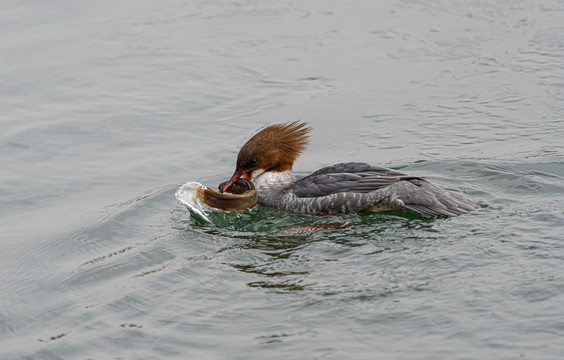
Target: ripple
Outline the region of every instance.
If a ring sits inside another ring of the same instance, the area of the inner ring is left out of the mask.
[[[34,1],[4,5],[2,91],[4,103],[1,119],[5,129],[1,136],[2,256],[0,278],[0,344],[3,358],[148,358],[152,359],[265,358],[373,358],[375,348],[380,358],[560,358],[564,352],[562,315],[564,192],[562,3],[403,0],[396,2],[163,2],[112,3],[111,11],[89,0],[72,7]],[[430,218],[407,212],[320,217],[289,214],[260,206],[240,215],[212,214],[218,226],[196,222],[173,195],[182,180],[216,183],[231,172],[237,149],[251,132],[264,125],[300,117],[317,128],[309,151],[296,165],[302,175],[324,163],[355,160],[379,163],[425,177],[446,188],[462,191],[477,199],[481,208],[457,219]]]

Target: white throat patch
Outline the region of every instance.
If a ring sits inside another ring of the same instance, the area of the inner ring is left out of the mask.
[[[280,188],[289,186],[296,181],[293,171],[289,170],[281,172],[267,171],[269,172],[262,171],[257,177],[252,180],[258,193],[265,192]],[[255,170],[254,172],[259,170]]]

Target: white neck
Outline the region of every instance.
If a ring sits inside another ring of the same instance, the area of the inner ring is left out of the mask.
[[[296,178],[292,170],[288,170],[282,172],[268,171],[262,173],[253,180],[256,189],[258,194],[269,192],[278,189],[286,187],[290,185],[296,181]]]

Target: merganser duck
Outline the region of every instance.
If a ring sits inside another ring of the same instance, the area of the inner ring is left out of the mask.
[[[309,143],[309,133],[312,129],[304,122],[295,121],[287,123],[271,125],[260,131],[244,144],[238,153],[235,173],[220,191],[225,191],[238,179],[242,177],[251,180],[255,185],[258,196],[258,202],[271,207],[293,212],[307,214],[334,214],[350,212],[382,211],[409,209],[425,215],[439,216],[455,216],[467,213],[477,207],[475,201],[469,196],[459,192],[443,190],[422,177],[413,176],[394,170],[357,162],[340,163],[322,168],[301,179],[297,180],[292,170],[293,164]]]

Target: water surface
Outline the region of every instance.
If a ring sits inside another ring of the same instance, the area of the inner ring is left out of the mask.
[[[408,359],[559,359],[564,352],[564,248],[562,237],[564,218],[564,34],[562,1],[496,1],[276,2],[122,1],[32,2],[4,1],[0,6],[0,93],[1,97],[0,171],[0,356],[4,359],[112,358],[137,359],[189,358]],[[304,119],[314,128],[311,146],[294,167],[301,177],[323,165],[354,160],[396,168],[477,198],[479,210],[456,218],[430,218],[410,213],[358,214],[324,217],[289,214],[260,206],[239,216],[222,214],[220,227],[195,222],[173,196],[179,185],[190,180],[213,186],[231,176],[238,148],[255,132],[270,123]],[[347,227],[303,233],[288,231],[287,227],[344,223]]]

